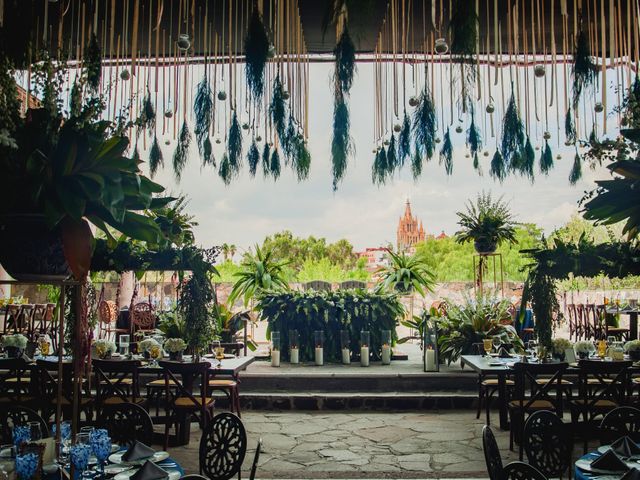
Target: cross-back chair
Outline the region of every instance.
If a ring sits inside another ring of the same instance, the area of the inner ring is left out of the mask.
[[[120,403],[106,406],[98,417],[98,424],[103,428],[108,430],[112,441],[120,445],[132,445],[135,441],[139,441],[147,445],[151,445],[154,439],[153,422],[147,411],[142,406],[132,403]]]
[[[626,436],[630,437],[636,443],[640,442],[640,409],[633,407],[623,406],[614,409],[607,413],[600,424],[600,439],[601,445],[608,445],[614,442],[621,437]]]
[[[96,406],[99,410],[104,406],[126,403],[143,404],[146,400],[140,396],[139,383],[139,374],[138,370],[140,366],[140,360],[109,360],[93,359],[92,363],[95,376],[95,385],[96,393],[95,400]]]
[[[38,422],[44,439],[49,433],[47,425],[43,418],[35,411],[27,407],[18,405],[5,405],[0,407],[0,441],[4,444],[9,444],[13,443],[12,434],[14,426],[21,425],[26,425],[32,422]]]
[[[32,391],[31,384],[30,367],[23,358],[8,358],[4,359],[0,359],[0,404],[11,405],[32,405],[35,399]]]

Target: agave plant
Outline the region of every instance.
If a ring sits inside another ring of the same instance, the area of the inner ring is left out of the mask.
[[[233,286],[228,299],[228,304],[233,305],[238,298],[242,297],[244,305],[248,305],[250,299],[264,291],[285,291],[289,289],[283,268],[289,262],[282,262],[278,263],[273,260],[273,252],[269,249],[261,249],[257,244],[255,247],[255,254],[250,253],[246,255],[241,264],[242,270],[236,274],[238,279]]]
[[[429,267],[424,257],[420,255],[407,255],[403,252],[397,254],[388,250],[390,265],[379,268],[376,273],[379,275],[380,281],[376,287],[376,292],[389,291],[397,291],[403,293],[409,293],[416,290],[423,297],[427,291],[432,291],[435,280],[435,274],[429,270]]]
[[[478,196],[475,204],[470,201],[467,204],[467,212],[456,212],[459,219],[458,223],[462,228],[455,234],[457,243],[463,243],[474,240],[476,250],[480,253],[492,253],[501,242],[515,243],[515,229],[516,223],[507,203],[500,198],[493,200],[490,193],[481,192]]]

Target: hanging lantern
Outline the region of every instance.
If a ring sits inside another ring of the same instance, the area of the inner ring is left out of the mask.
[[[458,125],[455,130],[458,133],[462,133],[463,129],[461,125]]]
[[[171,118],[173,117],[173,113],[172,110],[168,109],[164,112],[164,116],[167,118]]]
[[[549,140],[551,137],[551,136],[550,132],[546,131],[545,131],[543,135],[543,137],[545,140]]]
[[[399,124],[394,124],[394,127],[393,128],[395,132],[400,132],[401,130],[401,125]]]
[[[289,92],[285,90],[284,92],[283,90],[282,97],[284,100],[288,100],[290,97],[290,96]]]
[[[177,43],[179,49],[184,51],[189,49],[191,45],[190,39],[188,35],[186,34],[180,34],[178,38]]]
[[[224,101],[227,99],[227,95],[225,91],[222,90],[218,92],[217,96],[218,100],[223,101]]]
[[[411,96],[408,102],[411,107],[414,107],[418,105],[418,100],[415,96]]]
[[[437,144],[441,142],[441,139],[438,137],[435,138],[435,143]]]
[[[435,42],[435,52],[440,55],[445,54],[448,52],[448,45],[445,39],[443,38],[437,38]]]
[[[242,128],[244,130],[249,130],[249,124],[247,123],[243,123]]]
[[[120,74],[120,76],[121,80],[126,81],[128,81],[130,78],[130,73],[128,69],[124,69]]]
[[[256,139],[257,142],[261,142],[262,140],[262,138],[259,134],[256,138]]]
[[[423,340],[423,364],[425,372],[439,372],[438,337],[438,330],[436,322],[432,324],[428,321],[430,320],[430,315],[427,315],[424,323]]]
[[[602,103],[600,102],[596,102],[594,106],[594,109],[596,113],[600,113],[604,111],[604,107]]]
[[[539,64],[534,66],[534,73],[536,77],[540,78],[544,76],[545,74],[545,66],[541,64]]]

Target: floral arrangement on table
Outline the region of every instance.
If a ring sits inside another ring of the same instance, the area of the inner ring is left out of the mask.
[[[624,352],[628,354],[631,359],[636,360],[640,360],[640,340],[632,340],[625,343],[624,348]]]
[[[139,342],[139,351],[144,352],[148,352],[154,347],[159,347],[160,345],[158,341],[152,338],[148,338]]]
[[[28,341],[27,337],[21,334],[10,334],[12,335],[7,335],[2,338],[2,346],[5,348],[10,348],[25,349],[27,345]]]
[[[565,361],[565,350],[573,347],[572,343],[569,340],[561,338],[553,339],[551,348],[553,357],[561,361]]]
[[[39,458],[37,454],[32,452],[16,456],[15,463],[16,473],[17,477],[21,480],[28,480],[33,478],[38,468]]]
[[[94,346],[97,357],[101,359],[109,358],[112,354],[116,352],[116,347],[115,343],[106,339],[99,339],[94,342]]]
[[[588,341],[580,341],[575,343],[573,347],[575,353],[579,358],[584,359],[586,358],[594,352],[595,352],[595,347],[592,342]]]
[[[187,346],[186,342],[181,338],[170,338],[165,341],[163,346],[164,350],[168,352],[171,360],[181,360],[182,354]]]

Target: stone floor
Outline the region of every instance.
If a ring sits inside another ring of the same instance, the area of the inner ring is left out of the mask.
[[[242,416],[249,438],[249,449],[243,469],[250,470],[257,438],[263,438],[263,452],[260,458],[258,478],[450,478],[487,477],[481,439],[483,422],[475,420],[475,411],[456,411],[331,413],[321,412],[266,412],[248,411]],[[172,456],[182,464],[188,473],[197,473],[199,435],[195,434],[189,446],[171,449]],[[515,459],[514,453],[508,451],[508,433],[497,431],[498,442],[505,462]],[[192,431],[197,432],[195,424]]]

